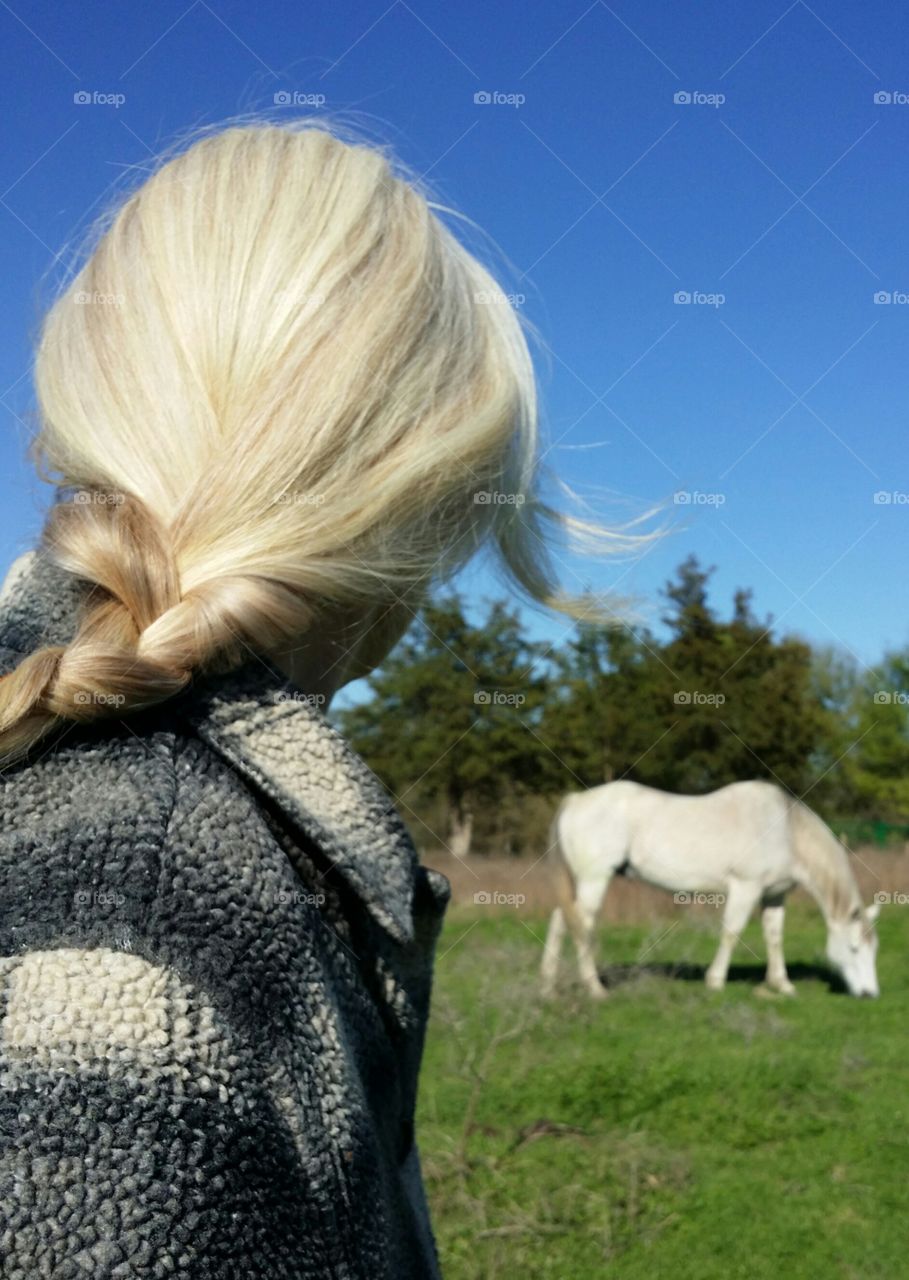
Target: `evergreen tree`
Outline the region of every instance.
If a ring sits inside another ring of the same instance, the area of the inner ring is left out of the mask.
[[[887,654],[882,663],[868,671],[856,692],[852,718],[854,737],[844,757],[843,773],[853,800],[855,816],[870,817],[893,823],[909,822],[909,651]]]
[[[428,801],[442,800],[446,819],[445,843],[458,857],[469,853],[475,817],[502,803],[508,791],[525,793],[538,788],[547,768],[546,754],[534,732],[548,681],[539,666],[543,648],[527,640],[518,614],[501,603],[492,604],[483,623],[471,625],[456,594],[428,605],[384,664],[368,679],[373,698],[338,714],[341,729],[411,817],[420,821]]]
[[[623,777],[674,792],[701,793],[736,780],[767,778],[808,799],[829,820],[867,816],[896,822],[909,820],[909,652],[893,654],[867,674],[834,649],[815,653],[797,637],[774,635],[772,619],[756,616],[750,590],[737,590],[725,617],[712,606],[709,590],[712,571],[688,556],[664,590],[663,634],[579,622],[563,645],[551,650],[529,641],[518,612],[494,602],[478,622],[471,622],[455,593],[428,605],[384,664],[369,679],[371,698],[338,714],[340,727],[394,795],[419,837],[435,836],[460,857],[472,847],[538,851],[554,803],[564,793]]]

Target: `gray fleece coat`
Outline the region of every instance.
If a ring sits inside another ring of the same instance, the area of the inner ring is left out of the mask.
[[[127,719],[72,727],[0,776],[0,1267],[6,1280],[187,1277],[196,1280],[410,1279],[439,1275],[414,1142],[414,1102],[429,1001],[432,954],[449,892],[444,877],[419,867],[412,842],[383,789],[317,709],[265,664],[255,659],[233,675],[198,680],[182,697]],[[0,601],[0,673],[43,643],[65,643],[73,633],[83,586],[37,556]]]

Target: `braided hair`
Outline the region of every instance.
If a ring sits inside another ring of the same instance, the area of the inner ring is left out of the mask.
[[[44,530],[42,551],[62,567],[92,586],[76,633],[68,646],[45,646],[30,654],[0,682],[0,751],[9,762],[67,721],[87,723],[107,715],[124,715],[172,698],[187,685],[195,671],[230,670],[255,651],[288,645],[305,630],[312,609],[294,591],[266,579],[222,577],[181,594],[180,577],[167,534],[150,510],[134,495],[99,491],[78,493],[79,501],[59,501],[52,509]]]

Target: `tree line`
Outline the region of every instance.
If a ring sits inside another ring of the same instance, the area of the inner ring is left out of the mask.
[[[864,668],[836,647],[818,648],[793,635],[775,635],[772,619],[755,616],[751,591],[737,590],[725,617],[711,605],[708,588],[712,572],[690,556],[663,589],[663,631],[579,623],[558,647],[531,640],[518,611],[498,600],[488,605],[481,621],[469,620],[462,598],[452,592],[430,603],[379,669],[368,678],[369,697],[335,714],[339,727],[395,797],[419,844],[446,846],[461,857],[470,851],[520,854],[541,851],[553,806],[564,793],[623,777],[674,792],[702,793],[735,780],[761,778],[778,782],[833,823],[866,819],[895,824],[909,823],[909,650],[888,654],[873,668]]]

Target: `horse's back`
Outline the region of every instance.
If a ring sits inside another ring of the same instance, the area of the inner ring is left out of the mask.
[[[700,796],[659,794],[638,813],[630,856],[632,863],[640,862],[644,875],[649,868],[659,876],[675,879],[670,872],[678,870],[680,888],[712,888],[731,879],[774,878],[785,873],[791,859],[788,820],[789,801],[782,789],[771,783],[758,780],[737,782]],[[689,885],[680,883],[687,875],[693,882]]]
[[[730,877],[767,879],[785,875],[791,861],[788,816],[790,800],[779,786],[760,780],[735,782],[703,795],[683,795],[666,792],[625,779],[568,796],[560,812],[559,839],[572,866],[582,872],[589,861],[591,868],[627,861],[630,872],[664,887],[683,889],[712,889],[727,883]]]

